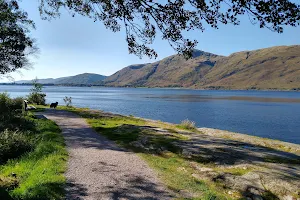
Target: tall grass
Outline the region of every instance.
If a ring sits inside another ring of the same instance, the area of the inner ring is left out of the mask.
[[[181,122],[178,126],[180,128],[186,129],[189,130],[195,130],[196,128],[195,122],[187,119],[186,119],[182,121]]]

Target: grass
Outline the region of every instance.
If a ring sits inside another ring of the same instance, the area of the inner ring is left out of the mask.
[[[178,155],[174,153],[169,153],[163,156],[159,155],[151,154],[140,153],[141,156],[150,166],[158,171],[159,175],[167,186],[172,190],[179,194],[182,198],[187,199],[186,195],[190,196],[189,199],[229,199],[226,195],[219,192],[215,188],[203,181],[197,179],[192,176],[194,170],[185,159]]]
[[[60,106],[60,109],[64,109],[75,113],[85,118],[90,125],[97,131],[109,139],[115,141],[117,144],[137,153],[140,156],[153,168],[158,172],[161,178],[168,188],[172,190],[177,194],[179,199],[230,199],[230,197],[226,194],[222,188],[218,188],[210,184],[193,177],[194,169],[190,165],[191,160],[182,156],[182,149],[175,142],[189,140],[187,136],[180,134],[180,130],[184,130],[184,128],[178,128],[177,126],[161,122],[148,121],[143,119],[127,116],[119,116],[96,112],[83,108],[68,108]],[[169,134],[160,134],[155,131],[154,128],[162,128],[169,130]]]
[[[187,119],[183,120],[178,126],[177,124],[177,127],[182,128],[188,130],[195,130],[196,128],[195,122]]]
[[[68,156],[66,151],[63,137],[59,128],[54,122],[44,119],[35,119],[33,115],[32,115],[27,118],[35,124],[35,129],[33,130],[34,134],[32,137],[34,146],[32,151],[24,154],[19,158],[10,160],[3,165],[0,165],[0,190],[2,186],[2,195],[6,195],[6,198],[29,200],[42,199],[64,199],[64,190],[65,178],[63,174],[66,168],[66,161]]]
[[[135,152],[148,163],[148,165],[155,169],[166,186],[177,194],[179,199],[238,199],[243,198],[244,193],[235,188],[227,187],[226,182],[219,181],[212,178],[226,174],[233,177],[242,176],[248,173],[259,169],[256,165],[246,166],[229,167],[219,166],[214,163],[211,157],[206,157],[205,151],[199,154],[195,153],[190,154],[184,146],[186,140],[192,138],[190,133],[201,133],[201,132],[188,126],[183,126],[166,123],[158,121],[147,120],[130,116],[124,116],[90,110],[86,108],[77,108],[60,106],[58,109],[68,110],[81,116],[99,133],[114,141],[119,145]],[[277,157],[267,157],[264,162],[281,163],[291,163],[291,160],[278,160]],[[271,199],[277,195],[270,193],[262,194]]]
[[[221,167],[223,168],[217,167],[212,167],[215,171],[223,173],[229,173],[236,176],[242,176],[256,169],[256,167],[252,166],[250,167],[235,167],[227,168]]]

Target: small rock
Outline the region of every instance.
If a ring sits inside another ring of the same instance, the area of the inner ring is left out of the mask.
[[[16,178],[17,177],[16,173],[13,172],[11,173],[12,177]]]
[[[260,190],[256,188],[252,187],[250,189],[249,187],[247,191],[251,194],[253,194],[252,200],[254,196],[260,196],[259,193],[260,195]],[[257,198],[256,200],[258,200]]]
[[[179,167],[178,170],[179,171],[187,172],[187,170],[183,167]]]
[[[133,147],[144,148],[144,144],[143,146],[140,142],[136,141],[133,141],[135,142],[131,142],[130,145],[135,146]]]
[[[281,199],[286,200],[294,200],[294,198],[292,196],[288,195],[285,196]]]
[[[190,152],[185,149],[182,150],[182,155],[187,156],[191,154]]]
[[[228,191],[228,194],[231,195],[234,193],[232,191]]]
[[[213,169],[204,167],[201,167],[199,170],[199,171],[204,172],[213,171]]]
[[[252,198],[254,200],[263,200],[263,198],[259,195],[253,195]]]
[[[163,152],[167,151],[167,148],[166,148],[162,146],[161,145],[160,150]]]
[[[201,179],[201,178],[198,174],[194,174],[193,172],[192,176],[197,179]]]
[[[28,106],[27,109],[28,110],[36,110],[36,107],[32,106]]]
[[[149,140],[148,137],[142,137],[140,140],[143,145],[146,145],[147,144]]]

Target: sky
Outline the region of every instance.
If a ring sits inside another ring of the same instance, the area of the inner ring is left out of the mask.
[[[105,75],[110,75],[127,66],[133,64],[153,62],[176,53],[167,42],[157,37],[153,45],[158,54],[157,60],[144,57],[141,59],[134,55],[128,53],[127,44],[125,40],[125,32],[120,32],[114,33],[106,29],[104,25],[100,22],[94,22],[90,19],[77,15],[73,18],[67,11],[62,11],[61,17],[50,21],[42,20],[39,14],[37,1],[22,1],[20,5],[28,14],[30,19],[34,20],[37,28],[30,33],[36,40],[40,51],[37,56],[31,59],[33,66],[30,70],[21,70],[21,73],[11,73],[12,77],[16,80],[30,80],[36,77],[41,78],[55,78],[80,74],[81,73],[95,73]],[[261,29],[256,25],[252,25],[246,16],[241,18],[241,25],[237,26],[229,25],[221,25],[219,29],[207,28],[204,32],[198,31],[188,32],[187,38],[198,40],[198,44],[197,49],[217,54],[226,56],[232,53],[245,50],[252,50],[274,46],[285,45],[295,45],[300,44],[300,27],[286,27],[283,34],[279,34],[266,29]],[[2,78],[1,82],[6,81]]]

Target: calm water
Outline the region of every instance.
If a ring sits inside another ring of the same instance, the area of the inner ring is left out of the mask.
[[[50,86],[44,88],[47,98],[48,103],[58,101],[62,106],[64,96],[71,96],[73,99],[73,105],[80,107],[87,107],[121,114],[130,115],[176,123],[188,118],[189,119],[195,121],[198,127],[209,127],[276,139],[300,144],[300,92],[250,91],[212,91],[190,90],[160,89],[109,88],[68,87],[58,87]],[[27,86],[0,86],[0,92],[7,91],[12,97],[28,95],[31,87]]]

